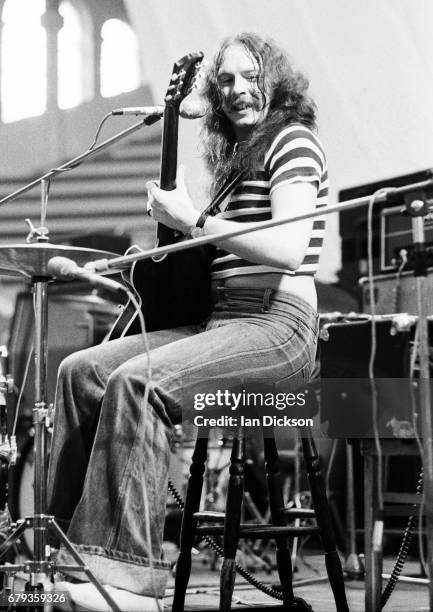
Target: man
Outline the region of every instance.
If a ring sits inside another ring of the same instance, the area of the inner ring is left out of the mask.
[[[56,413],[49,479],[50,512],[54,514],[99,580],[113,587],[110,592],[124,609],[157,610],[153,598],[162,598],[169,568],[160,560],[172,426],[181,420],[182,411],[192,411],[194,394],[260,383],[283,383],[293,389],[307,381],[316,351],[317,321],[314,277],[323,240],[324,220],[307,220],[220,241],[217,236],[244,223],[246,227],[271,218],[287,218],[327,204],[327,168],[323,150],[313,131],[315,124],[314,106],[307,95],[307,80],[293,70],[284,52],[272,41],[247,33],[226,40],[221,46],[207,74],[204,95],[210,106],[204,127],[205,158],[214,178],[213,190],[234,173],[243,172],[243,180],[234,191],[224,212],[210,218],[200,214],[189,197],[180,167],[175,191],[163,192],[153,181],[147,185],[154,219],[184,233],[214,236],[218,251],[211,268],[216,303],[209,319],[200,326],[149,333],[150,354],[144,352],[141,337],[129,337],[77,353],[66,359],[60,368],[56,400]],[[95,588],[87,584],[71,588],[78,598],[84,596],[89,603]],[[70,555],[61,549],[58,561],[72,562]]]

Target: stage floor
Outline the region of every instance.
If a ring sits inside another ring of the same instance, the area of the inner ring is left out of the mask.
[[[185,604],[185,612],[193,612],[218,610],[219,592],[219,578],[218,571],[212,571],[206,566],[201,564],[201,555],[194,560],[192,575],[190,581]],[[428,612],[428,590],[426,586],[403,583],[398,583],[383,611],[396,612]],[[335,605],[329,583],[325,579],[313,584],[305,584],[295,588],[295,594],[305,599],[313,608],[314,612],[335,612]],[[270,606],[276,606],[280,602],[271,598],[252,587],[241,577],[237,576],[232,610],[251,609],[252,606],[265,610]],[[316,555],[305,554],[305,560],[308,566],[300,562],[295,581],[326,577],[323,557]],[[365,608],[364,601],[365,594],[363,581],[347,580],[346,589],[350,612],[364,612]],[[409,560],[405,565],[403,575],[418,575],[420,571],[420,564]],[[267,584],[271,584],[276,581],[276,572],[270,575],[260,571],[253,575]],[[164,601],[165,606],[170,610],[171,608],[174,580],[171,580]],[[384,571],[390,573],[394,560],[386,559],[384,563]]]
[[[335,605],[332,594],[326,575],[323,556],[306,551],[304,558],[305,563],[299,562],[294,581],[301,583],[295,589],[295,595],[304,599],[312,606],[314,612],[335,612]],[[203,564],[203,552],[193,559],[193,568],[184,608],[185,612],[217,612],[219,600],[219,570],[212,571],[207,564]],[[387,612],[429,612],[427,586],[399,582],[383,610]],[[253,610],[257,612],[277,609],[279,602],[252,587],[241,577],[237,576],[232,607],[233,611]],[[365,585],[363,580],[346,580],[346,591],[350,612],[365,612],[364,598],[365,594]],[[269,585],[277,583],[276,570],[269,574],[262,571],[255,571],[254,577]],[[168,587],[163,601],[165,610],[169,612],[172,606],[174,583],[174,576],[169,581]],[[407,561],[403,571],[404,575],[420,576],[420,562]],[[393,557],[384,560],[384,571],[390,574],[394,561]],[[21,576],[16,583],[17,590],[23,590],[25,580]],[[173,558],[177,558],[174,550],[172,550]],[[310,580],[315,580],[314,583],[306,583]]]

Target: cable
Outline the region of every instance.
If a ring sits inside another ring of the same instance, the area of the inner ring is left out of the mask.
[[[414,373],[418,356],[419,336],[419,328],[416,323],[415,331],[410,358],[409,380],[410,384],[410,396],[412,416],[412,425],[416,442],[418,447],[419,453],[423,461],[424,451],[418,432],[418,415],[417,401],[415,396],[414,379]],[[419,506],[418,527],[418,537],[420,561],[422,567],[425,575],[429,576],[429,571],[424,552],[424,544],[422,536],[423,513],[424,503],[424,499],[422,499]]]
[[[120,337],[123,338],[128,331],[141,310],[142,302],[141,296],[136,290],[131,279],[127,276],[126,272],[122,272],[122,278],[123,282],[128,288],[128,300],[113,323],[110,329],[104,338],[103,343],[108,342],[120,322],[127,312],[130,304],[131,303],[135,304],[134,308],[134,312],[130,317],[127,323],[123,328]],[[131,245],[124,253],[125,256],[133,252],[144,252],[138,245]],[[132,264],[130,275],[132,277],[135,266],[137,262]],[[135,302],[133,303],[129,296],[134,294]],[[142,324],[141,327],[143,329]]]
[[[94,139],[89,147],[86,152],[87,154],[94,149],[96,145],[103,126],[108,119],[112,116],[111,112],[104,116],[100,122],[98,127],[96,131]],[[51,168],[51,172],[62,173],[78,167],[84,161],[82,160],[74,163],[62,168],[60,167]]]
[[[423,549],[422,534],[423,498],[419,505],[419,516],[414,515],[410,515],[404,532],[402,540],[391,575],[381,597],[381,609],[384,608],[397,584],[407,557],[413,537],[413,533],[418,521],[419,529],[418,533],[419,537],[420,562],[427,576],[427,569]],[[412,418],[412,424],[415,438],[421,457],[423,456],[423,448],[418,433],[417,420],[418,416],[413,384],[414,378],[414,372],[418,350],[418,341],[419,329],[416,324],[410,359],[409,372],[410,395]],[[404,249],[400,250],[401,262],[397,272],[397,284],[393,304],[395,313],[399,307],[400,287],[400,276],[407,262],[407,251]],[[416,490],[416,495],[421,495],[423,488],[423,472],[421,471]]]
[[[34,345],[32,343],[27,359],[25,369],[17,401],[12,429],[11,435],[14,436],[16,435],[16,431],[19,413],[23,394],[28,375],[29,370],[33,354],[34,349]]]
[[[151,380],[152,374],[151,366],[150,351],[144,317],[140,305],[132,292],[128,290],[127,292],[129,301],[131,302],[139,319],[140,325],[140,330],[145,350],[146,358],[147,381],[145,385],[145,389],[143,399],[143,406],[146,410],[149,404],[148,400],[149,396],[150,388],[152,384]],[[162,612],[161,604],[157,595],[152,544],[150,524],[150,516],[147,489],[144,482],[143,484],[144,510],[145,528],[151,583],[152,590],[158,611]],[[156,473],[155,466],[153,472]]]
[[[412,424],[415,438],[421,458],[423,458],[423,447],[418,432],[418,412],[414,389],[414,373],[418,351],[418,343],[419,329],[416,323],[414,338],[412,345],[412,349],[410,357],[410,367],[409,374],[410,394],[412,418]]]
[[[150,353],[150,349],[146,329],[144,317],[140,307],[133,293],[128,290],[127,293],[129,299],[133,305],[138,317],[140,325],[140,330],[142,338],[145,351],[147,364],[146,363],[147,373],[146,371],[148,383],[150,383],[152,376],[151,362]]]
[[[335,438],[332,443],[331,451],[326,472],[325,479],[325,489],[328,497],[329,497],[330,487],[330,479],[333,466],[335,458],[338,442],[338,438]]]
[[[395,564],[390,577],[381,597],[381,610],[385,606],[396,586],[406,560],[413,537],[413,530],[417,523],[417,516],[414,515],[409,516],[408,521],[402,540]],[[421,471],[417,485],[416,492],[417,495],[421,495],[423,487],[423,473]],[[422,508],[422,502],[419,507]]]
[[[139,312],[141,312],[142,303],[142,299],[140,294],[135,288],[133,281],[134,272],[136,267],[139,262],[135,261],[132,265],[128,274],[128,275],[124,272],[122,272],[122,276],[124,283],[128,286],[129,290],[135,297],[136,301],[140,308],[135,310],[135,314],[131,317],[128,323],[122,331],[121,337],[124,337],[134,321]],[[141,253],[145,251],[139,246],[134,244],[129,247],[125,253],[125,256],[129,252],[136,252]],[[124,307],[127,308],[128,304]]]
[[[102,118],[96,131],[94,139],[90,146],[88,150],[91,151],[96,145],[103,126],[108,119],[112,116],[112,112],[109,112]]]
[[[383,460],[377,423],[378,414],[377,391],[374,375],[374,365],[377,347],[376,321],[373,272],[373,230],[372,226],[373,214],[373,208],[377,198],[387,192],[387,189],[380,189],[374,193],[370,199],[368,206],[368,272],[369,302],[371,317],[371,349],[368,370],[372,400],[372,411],[373,429],[375,444],[377,455],[377,481],[378,503],[380,513],[384,512],[383,511],[382,470]]]
[[[408,261],[408,255],[407,250],[402,248],[399,252],[400,258],[401,258],[401,262],[398,268],[396,276],[396,284],[394,293],[393,298],[393,306],[391,312],[395,313],[399,312],[400,308],[401,284],[401,275]]]
[[[377,489],[379,512],[383,512],[382,470],[383,459],[377,422],[378,413],[377,392],[374,376],[374,363],[376,354],[377,344],[373,268],[373,235],[372,226],[373,208],[377,197],[388,191],[387,189],[381,189],[373,194],[368,205],[368,272],[369,302],[371,317],[371,350],[369,364],[369,376],[372,394],[372,411],[374,436],[377,455]],[[405,562],[413,535],[413,529],[416,524],[416,516],[410,516],[404,534],[397,558],[390,578],[381,598],[381,609],[384,607],[395,587]],[[398,270],[397,277],[398,285],[396,289],[394,304],[394,311],[398,305],[400,286],[400,276],[407,260],[402,252],[402,261]],[[422,486],[422,475],[417,486],[417,494],[421,494]]]
[[[154,560],[152,546],[152,542],[150,526],[150,517],[149,506],[146,483],[143,483],[143,497],[145,532],[147,544],[151,587],[155,601],[157,606],[158,612],[163,612],[157,594],[154,565]],[[145,392],[143,398],[143,405],[146,409],[148,405],[148,399],[150,387],[150,380],[145,386]],[[151,473],[156,473],[153,469]]]
[[[235,565],[236,571],[253,586],[267,595],[273,598],[281,601],[283,600],[283,596],[281,592],[261,582],[257,579],[245,568],[236,562]],[[184,501],[171,480],[168,480],[168,488],[170,493],[181,510],[184,510]],[[211,537],[204,535],[200,539],[205,541],[208,545],[220,558],[224,558],[224,551]]]
[[[424,502],[424,497],[420,503],[419,512],[419,518],[418,541],[420,558],[420,562],[422,566],[425,575],[429,578],[429,570],[424,551],[424,544],[422,534],[423,524]]]

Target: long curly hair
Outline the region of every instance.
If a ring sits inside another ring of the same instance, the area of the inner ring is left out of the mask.
[[[300,123],[312,129],[316,129],[316,118],[315,105],[307,92],[309,83],[305,76],[294,69],[285,51],[270,38],[265,38],[255,33],[246,32],[225,39],[217,52],[207,73],[204,87],[202,92],[210,107],[203,123],[203,137],[204,159],[213,177],[211,190],[213,194],[221,183],[236,172],[242,172],[247,175],[259,167],[264,160],[264,156],[272,141],[281,129],[292,123]],[[236,146],[236,138],[232,125],[222,110],[223,96],[217,78],[219,69],[223,60],[226,49],[233,45],[241,45],[257,64],[259,69],[257,84],[264,106],[266,93],[269,99],[269,110],[264,120],[256,126],[247,139]]]

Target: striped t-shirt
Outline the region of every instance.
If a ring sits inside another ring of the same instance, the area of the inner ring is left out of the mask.
[[[308,182],[317,185],[317,194],[316,209],[328,205],[328,175],[325,155],[319,140],[308,127],[298,124],[292,124],[281,131],[276,137],[266,153],[263,166],[250,177],[239,184],[232,193],[224,211],[218,213],[217,217],[240,222],[254,222],[272,219],[270,197],[273,191],[282,185],[300,182]],[[325,231],[325,216],[314,218],[312,233],[303,262],[296,271],[252,263],[221,249],[216,249],[216,255],[211,265],[212,279],[224,279],[231,276],[255,274],[276,273],[294,275],[314,275],[317,269]]]

